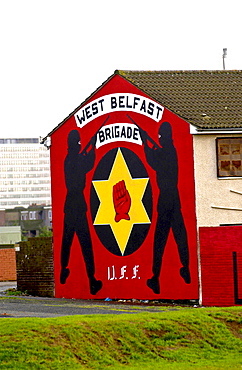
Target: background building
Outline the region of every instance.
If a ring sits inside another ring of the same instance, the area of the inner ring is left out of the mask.
[[[50,163],[49,152],[45,146],[41,145],[38,138],[2,138],[0,141],[0,208],[9,209],[20,206],[27,207],[33,204],[38,205],[51,205],[50,173]]]
[[[51,206],[32,205],[27,208],[21,207],[16,207],[13,209],[0,210],[0,242],[1,240],[1,233],[3,232],[6,234],[8,230],[10,234],[16,229],[13,228],[19,227],[21,230],[22,236],[21,234],[18,241],[32,237],[38,236],[42,233],[47,232],[52,230],[52,210]],[[9,240],[12,240],[10,235],[9,236]]]

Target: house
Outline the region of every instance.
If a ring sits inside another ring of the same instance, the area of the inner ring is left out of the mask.
[[[46,228],[46,230],[52,230],[52,210],[51,206],[33,204],[26,208],[24,207],[17,207],[10,209],[4,209],[0,210],[0,226],[13,227],[19,226],[23,237],[25,238],[38,236],[43,228]],[[11,235],[8,237],[11,238]],[[21,238],[17,241],[21,240]]]
[[[242,303],[242,246],[241,242],[242,230],[240,198],[242,191],[242,71],[125,71],[117,70],[112,76],[42,140],[51,142],[52,200],[56,296],[70,298],[124,298],[188,300],[197,300],[206,305],[230,305]]]
[[[32,205],[27,208],[20,211],[20,223],[23,234],[27,237],[32,237],[39,236],[39,235],[41,231],[45,226],[48,230],[52,228],[52,213],[51,206]]]

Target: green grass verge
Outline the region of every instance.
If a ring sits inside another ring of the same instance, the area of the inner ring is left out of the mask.
[[[48,319],[30,318],[26,319],[2,318],[0,322],[0,369],[93,369],[113,369],[117,370],[132,369],[183,369],[242,369],[242,308],[237,306],[232,308],[200,308],[158,313],[148,313],[113,315],[72,316]]]

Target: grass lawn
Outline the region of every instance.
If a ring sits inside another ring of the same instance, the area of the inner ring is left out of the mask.
[[[242,307],[234,307],[232,308],[189,308],[171,312],[113,315],[71,316],[45,319],[35,318],[2,318],[0,322],[0,369],[93,369],[110,369],[115,370],[136,369],[180,369],[184,370],[195,369],[242,369]]]

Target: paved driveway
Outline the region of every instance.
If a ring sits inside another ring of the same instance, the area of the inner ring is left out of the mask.
[[[5,318],[38,317],[42,318],[47,317],[56,317],[72,315],[83,315],[106,314],[130,314],[144,312],[164,312],[168,310],[178,310],[182,307],[174,306],[165,306],[165,305],[140,302],[136,303],[119,302],[113,301],[107,302],[103,301],[91,300],[62,299],[56,298],[47,298],[27,296],[10,296],[5,293],[7,289],[16,289],[16,282],[7,282],[1,283],[0,281],[0,318]]]
[[[139,305],[123,303],[96,301],[49,298],[23,297],[2,297],[0,299],[0,318],[9,317],[13,317],[17,318],[24,317],[57,317],[71,315],[82,315],[105,314],[128,314],[143,312],[161,312],[167,310],[167,307],[147,305]]]

